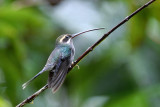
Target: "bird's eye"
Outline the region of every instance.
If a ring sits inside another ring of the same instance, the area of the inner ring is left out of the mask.
[[[67,42],[70,38],[68,35],[64,37],[66,38],[63,39],[63,42]]]
[[[69,37],[70,36],[66,36],[67,40]]]

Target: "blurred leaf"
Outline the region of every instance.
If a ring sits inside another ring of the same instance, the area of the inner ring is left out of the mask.
[[[12,107],[10,103],[6,100],[0,97],[0,107]]]

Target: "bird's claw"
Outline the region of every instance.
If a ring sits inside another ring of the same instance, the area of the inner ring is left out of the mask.
[[[31,101],[30,104],[33,104],[35,102]]]
[[[78,69],[80,69],[79,65],[76,65]]]
[[[72,64],[73,66],[75,62],[72,61],[72,63],[70,67],[72,67]],[[79,65],[74,65],[77,66],[78,69],[80,69]]]

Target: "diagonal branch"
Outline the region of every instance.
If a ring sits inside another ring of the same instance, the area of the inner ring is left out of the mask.
[[[71,71],[74,66],[78,63],[88,54],[97,46],[106,38],[113,32],[118,28],[125,23],[135,15],[145,8],[151,4],[155,1],[157,0],[151,0],[145,4],[141,7],[139,8],[130,15],[128,16],[118,24],[114,27],[108,32],[104,34],[102,38],[101,38],[94,44],[85,51],[79,58],[75,61],[74,62],[68,70],[68,73]],[[47,89],[48,89],[48,84],[46,84],[46,85],[32,95],[30,96],[26,99],[16,106],[17,107],[21,107],[28,103],[32,102],[38,95]]]
[[[47,84],[44,86],[32,95],[30,96],[26,99],[16,106],[17,107],[23,107],[25,104],[30,103],[34,100],[37,96],[48,88],[48,84]]]
[[[155,1],[157,0],[151,0],[145,4],[141,7],[139,8],[130,15],[128,16],[118,24],[114,27],[108,32],[104,34],[102,38],[101,38],[94,44],[85,51],[74,63],[71,68],[71,69],[82,59],[89,53],[97,46],[107,37],[114,31],[129,20],[130,19],[139,12],[148,6]]]

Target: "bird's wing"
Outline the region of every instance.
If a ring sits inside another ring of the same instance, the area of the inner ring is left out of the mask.
[[[49,72],[48,84],[49,88],[52,88],[52,91],[55,92],[56,92],[63,83],[65,79],[66,75],[68,71],[68,67],[70,66],[70,60],[71,56],[70,58],[71,54],[70,56],[71,51],[68,55],[65,55],[67,54],[63,51],[60,55],[59,59],[56,65],[55,64],[55,69]],[[70,51],[72,50],[68,50]]]

